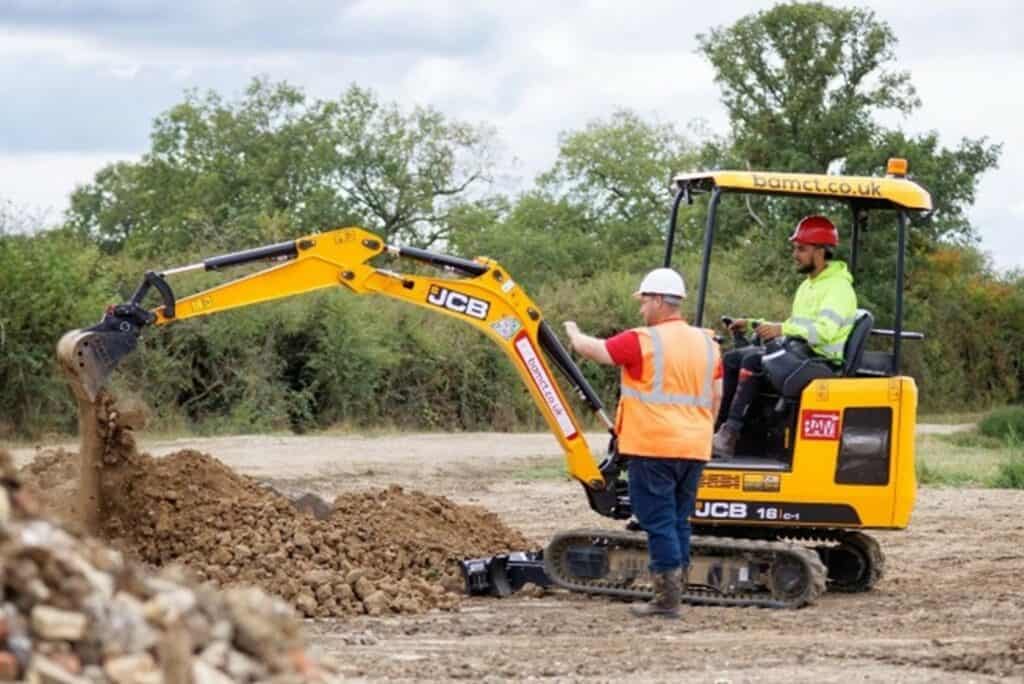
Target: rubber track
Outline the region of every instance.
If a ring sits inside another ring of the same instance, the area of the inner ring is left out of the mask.
[[[772,540],[815,544],[819,545],[836,544],[851,546],[859,552],[869,565],[864,577],[860,582],[850,585],[829,581],[828,590],[846,593],[856,593],[870,590],[884,574],[885,566],[885,557],[878,542],[872,537],[858,530],[826,528],[782,528],[709,526],[700,530],[701,534],[714,537],[767,539]]]
[[[826,569],[816,553],[805,547],[785,542],[754,539],[737,539],[713,536],[693,536],[691,540],[691,555],[719,557],[760,555],[778,558],[787,556],[801,564],[810,580],[798,595],[789,599],[779,599],[759,594],[734,594],[723,596],[713,589],[691,584],[682,595],[682,601],[689,604],[702,605],[794,609],[812,603],[825,591]],[[569,546],[596,545],[647,551],[646,534],[636,532],[601,529],[576,529],[556,534],[544,551],[545,570],[554,583],[572,591],[620,598],[650,600],[653,596],[653,590],[649,583],[634,580],[615,582],[608,580],[572,577],[561,563],[563,552]]]

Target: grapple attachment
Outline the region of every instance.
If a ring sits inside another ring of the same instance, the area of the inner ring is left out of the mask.
[[[61,338],[57,346],[57,355],[63,369],[69,378],[73,390],[77,396],[93,401],[122,358],[135,349],[142,327],[154,323],[156,315],[134,304],[123,304],[110,307],[99,324],[89,328],[70,331]]]

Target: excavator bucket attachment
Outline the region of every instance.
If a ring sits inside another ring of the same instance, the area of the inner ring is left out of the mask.
[[[57,356],[77,396],[93,401],[123,357],[135,350],[142,327],[154,321],[155,315],[134,305],[117,305],[109,309],[100,323],[90,328],[74,330],[65,334],[58,343]]]

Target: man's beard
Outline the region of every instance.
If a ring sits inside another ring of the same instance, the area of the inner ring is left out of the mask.
[[[803,274],[808,274],[814,272],[814,264],[813,263],[809,264],[798,264],[797,269],[798,273]]]

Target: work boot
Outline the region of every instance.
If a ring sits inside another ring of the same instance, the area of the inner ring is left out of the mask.
[[[735,453],[739,435],[739,431],[725,422],[714,435],[712,446],[712,451],[714,455],[721,457],[732,457]]]
[[[640,606],[635,606],[631,608],[633,614],[638,617],[655,617],[680,618],[680,599],[682,583],[682,570],[678,568],[670,571],[653,574],[654,599]]]

